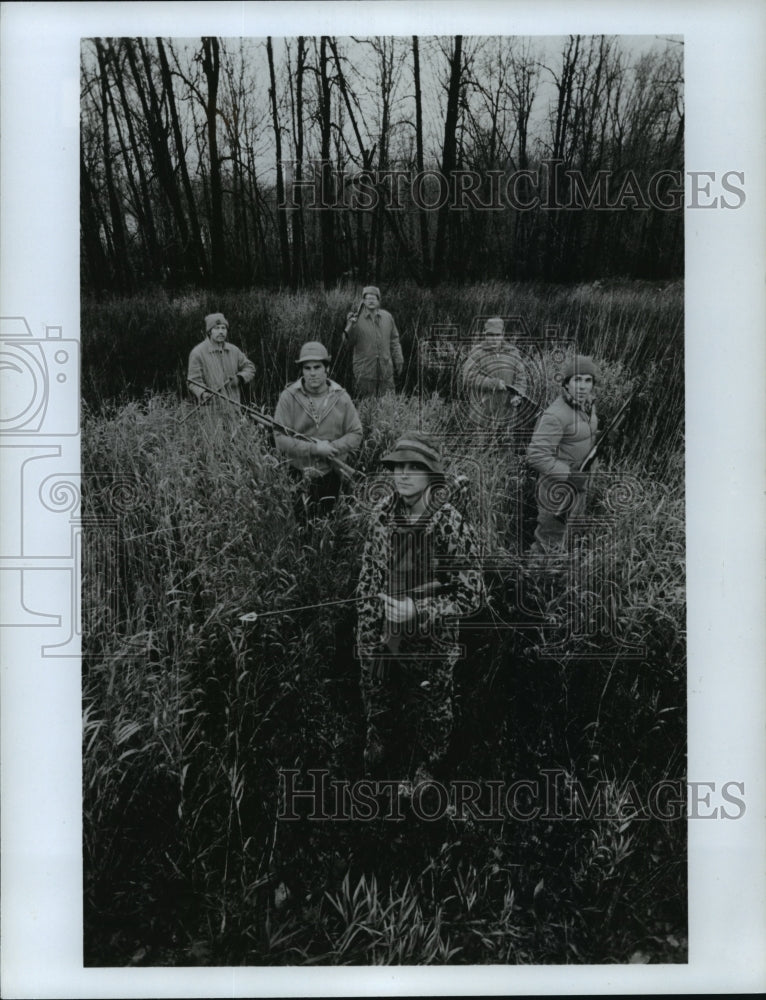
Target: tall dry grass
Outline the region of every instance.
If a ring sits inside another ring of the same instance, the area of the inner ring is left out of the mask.
[[[87,964],[159,964],[627,961],[638,953],[666,961],[684,960],[685,830],[680,822],[636,819],[623,809],[608,821],[440,824],[286,823],[276,820],[280,768],[323,768],[348,779],[360,776],[362,734],[357,668],[352,652],[353,607],[339,606],[240,625],[239,614],[327,601],[353,595],[367,514],[362,492],[345,496],[333,518],[308,536],[296,530],[291,481],[267,435],[250,423],[192,410],[140,359],[128,391],[107,391],[115,375],[104,344],[128,366],[148,328],[155,340],[154,363],[172,355],[177,379],[200,312],[221,307],[261,368],[254,396],[265,403],[281,387],[298,343],[313,336],[328,341],[348,305],[345,291],[294,296],[252,293],[222,301],[122,302],[84,311],[86,383],[92,394],[83,422],[84,518],[84,826],[86,958]],[[531,288],[493,285],[422,295],[409,288],[387,290],[411,363],[417,334],[435,320],[465,322],[476,314],[520,312],[534,331],[555,318],[562,335],[603,360],[602,402],[606,414],[631,387],[638,401],[612,462],[631,488],[615,495],[610,476],[597,477],[593,509],[610,530],[608,547],[584,539],[576,576],[537,585],[523,576],[523,543],[531,525],[530,479],[522,461],[494,448],[455,450],[451,467],[474,478],[465,509],[476,521],[485,553],[506,568],[487,572],[492,608],[462,634],[469,654],[457,671],[456,720],[449,774],[508,782],[555,768],[572,780],[603,783],[615,802],[629,780],[644,790],[663,777],[683,778],[685,766],[685,667],[682,329],[679,288]],[[400,431],[418,422],[442,432],[456,429],[454,405],[435,394],[423,402],[405,394],[359,405],[366,435],[358,464],[369,471]]]

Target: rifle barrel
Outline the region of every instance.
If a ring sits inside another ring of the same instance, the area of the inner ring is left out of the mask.
[[[619,426],[623,419],[628,406],[632,399],[632,393],[621,406],[615,415],[607,425],[597,440],[588,452],[579,467],[578,471],[586,471],[597,455],[602,444],[612,432]]]
[[[299,440],[309,443],[317,443],[317,439],[312,438],[284,425],[253,407],[249,406],[231,398],[218,391],[212,389],[194,379],[187,379],[188,383],[199,387],[217,397],[222,399],[239,408],[250,415],[258,422],[264,426]],[[358,475],[356,470],[339,458],[327,456],[327,460],[338,469],[341,474],[349,479]]]
[[[238,617],[241,622],[254,622],[261,618],[277,615],[290,614],[302,611],[349,604],[368,599],[368,595],[359,596],[280,609],[275,609],[262,612],[250,612]],[[449,585],[435,581],[431,583],[407,591],[396,592],[388,596],[394,597],[419,596],[428,596]]]

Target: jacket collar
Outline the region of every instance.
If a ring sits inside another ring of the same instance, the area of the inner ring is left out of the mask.
[[[315,419],[315,415],[310,408],[309,397],[303,389],[302,381],[300,378],[295,382],[290,384],[287,389],[296,401],[306,412],[313,419]],[[338,402],[343,391],[342,387],[331,379],[328,379],[328,405],[321,415],[322,420],[329,414]]]
[[[582,404],[575,400],[566,388],[562,386],[561,391],[561,397],[564,401],[571,409],[589,419],[592,413],[595,401],[592,397],[589,402]]]
[[[298,378],[295,382],[288,384],[287,389],[291,393],[296,394],[307,395],[303,389],[302,382],[302,378]],[[328,391],[331,393],[343,391],[343,387],[333,380],[328,377]]]

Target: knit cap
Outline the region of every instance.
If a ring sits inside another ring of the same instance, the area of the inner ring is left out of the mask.
[[[590,356],[577,355],[569,360],[565,366],[562,373],[562,382],[565,384],[574,374],[583,375],[591,375],[595,381],[600,377],[600,371]]]
[[[494,317],[486,320],[484,324],[484,328],[483,332],[486,334],[504,334],[504,322],[502,318],[498,317]]]
[[[228,329],[229,325],[228,321],[222,313],[212,313],[205,316],[204,321],[205,329],[205,333],[209,334],[213,327],[222,322]]]

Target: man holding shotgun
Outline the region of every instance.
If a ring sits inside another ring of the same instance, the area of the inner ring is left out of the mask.
[[[359,448],[362,438],[362,425],[356,409],[347,392],[328,376],[329,354],[320,342],[308,342],[303,345],[296,363],[301,370],[301,377],[286,387],[280,396],[273,419],[285,428],[298,433],[299,437],[274,429],[276,448],[289,458],[292,475],[306,487],[306,513],[329,513],[336,501],[341,488],[341,475],[337,465]]]
[[[475,421],[488,430],[494,425],[504,429],[513,424],[518,409],[526,397],[528,381],[523,359],[517,348],[505,338],[504,320],[500,317],[486,318],[480,340],[470,351],[461,372],[463,390],[471,405],[471,413]]]
[[[600,371],[589,356],[576,356],[567,363],[562,374],[561,393],[540,416],[527,450],[529,464],[540,473],[537,486],[538,516],[534,542],[530,551],[540,554],[554,553],[563,550],[567,521],[571,518],[584,513],[587,501],[589,472],[582,468],[597,440],[598,426],[595,403],[595,390]]]
[[[402,779],[407,789],[429,780],[444,758],[452,727],[453,670],[459,657],[457,618],[479,611],[484,595],[475,530],[450,501],[440,451],[432,438],[415,430],[404,435],[381,461],[392,473],[393,491],[375,506],[363,551],[357,597],[359,602],[357,650],[361,663],[361,685],[367,728],[364,756],[367,776]]]
[[[391,313],[380,308],[381,294],[376,286],[368,286],[363,289],[361,302],[357,309],[348,313],[343,339],[353,350],[354,391],[357,398],[381,395],[386,392],[394,392],[394,374],[400,375],[403,365],[403,356],[396,324]]]
[[[188,363],[188,387],[200,404],[206,404],[218,394],[224,395],[235,402],[241,402],[241,388],[255,377],[255,366],[238,347],[227,343],[229,324],[223,313],[212,313],[204,317],[206,339],[191,350]]]

